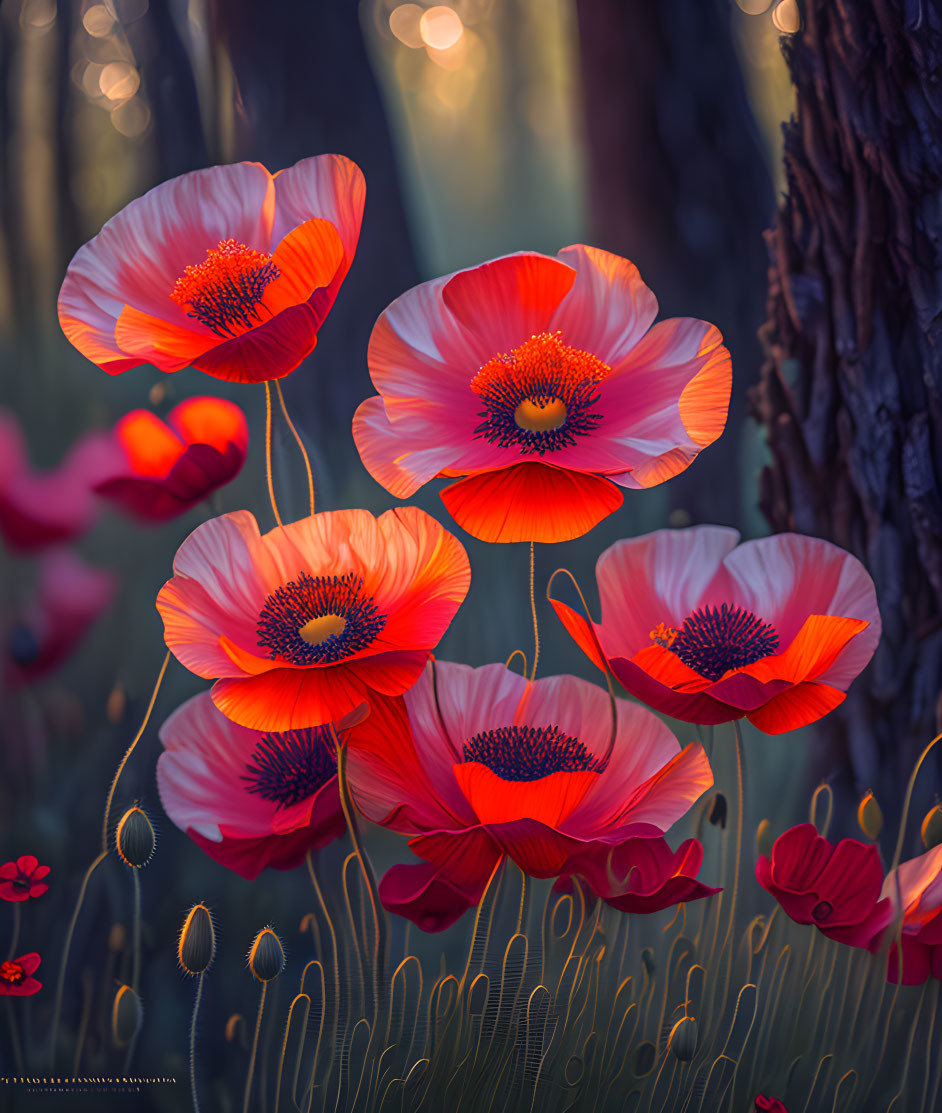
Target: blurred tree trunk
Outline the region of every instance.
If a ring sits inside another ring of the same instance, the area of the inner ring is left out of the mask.
[[[366,208],[357,255],[303,374],[289,377],[283,386],[293,413],[313,438],[320,460],[320,486],[325,488],[361,467],[349,429],[356,405],[374,391],[367,374],[366,349],[372,325],[386,304],[419,280],[398,183],[395,155],[380,93],[366,53],[356,2],[291,4],[282,18],[273,7],[250,0],[212,0],[213,38],[227,49],[237,85],[236,158],[258,159],[274,170],[315,154],[334,152],[351,157],[363,170],[367,184]],[[329,453],[330,468],[322,465]]]
[[[577,0],[592,243],[632,259],[658,297],[662,316],[694,316],[710,320],[720,328],[733,356],[734,390],[727,432],[696,464],[667,486],[673,507],[686,509],[694,521],[739,524],[739,485],[725,478],[738,474],[746,387],[756,380],[761,357],[756,332],[762,320],[767,263],[760,236],[774,216],[773,190],[763,146],[748,102],[730,28],[731,0]]]
[[[942,183],[942,16],[939,3],[904,0],[811,0],[803,5],[804,29],[783,46],[797,92],[797,116],[784,128],[788,193],[768,241],[772,266],[767,325],[762,329],[767,359],[752,399],[753,411],[765,425],[773,460],[762,476],[762,507],[773,527],[825,536],[862,557],[875,579],[883,622],[883,640],[866,675],[854,685],[842,710],[825,721],[830,750],[819,759],[824,769],[841,760],[854,789],[874,788],[886,811],[898,803],[917,752],[930,738],[942,676],[942,501],[939,490],[939,458],[942,430],[942,211],[939,200]],[[923,805],[934,777],[928,771],[922,777]]]

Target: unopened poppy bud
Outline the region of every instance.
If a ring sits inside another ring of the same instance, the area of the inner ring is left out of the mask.
[[[859,827],[866,837],[875,843],[883,829],[883,819],[882,812],[872,792],[868,791],[860,800],[857,811],[857,818]]]
[[[280,940],[273,930],[266,927],[256,935],[248,956],[248,964],[252,973],[259,981],[266,982],[271,981],[282,972],[285,962],[284,950]]]
[[[125,1047],[132,1041],[139,1029],[142,1019],[142,1009],[140,999],[131,987],[127,985],[121,985],[118,990],[114,999],[111,1018],[112,1034],[113,1041],[116,1047]]]
[[[942,805],[936,804],[925,816],[921,826],[921,838],[927,851],[942,843]]]
[[[759,824],[756,831],[756,849],[759,856],[769,857],[774,843],[771,824],[768,819],[762,819]]]
[[[683,1062],[691,1061],[696,1051],[698,1040],[698,1029],[696,1021],[691,1017],[683,1017],[674,1025],[669,1037],[669,1047],[677,1059]]]
[[[139,807],[135,806],[125,812],[118,824],[116,832],[116,846],[119,855],[126,864],[133,868],[141,868],[147,864],[153,854],[155,846],[155,833],[149,818]]]
[[[709,817],[709,822],[715,826],[719,826],[725,830],[727,820],[728,808],[726,798],[722,793],[717,792],[713,801]]]
[[[211,915],[204,904],[196,904],[188,913],[181,930],[178,942],[178,959],[181,966],[186,973],[194,975],[203,973],[210,965],[214,956],[215,946],[215,934]]]

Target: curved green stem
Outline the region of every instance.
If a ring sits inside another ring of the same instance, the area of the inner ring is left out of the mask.
[[[268,983],[263,981],[260,998],[250,1058],[244,1094],[243,1107],[243,1113],[248,1113],[260,1031]]]
[[[201,999],[203,984],[203,971],[197,977],[197,985],[190,1025],[189,1044],[190,1087],[194,1113],[199,1113],[199,1108],[196,1077],[196,1029],[197,1017]]]

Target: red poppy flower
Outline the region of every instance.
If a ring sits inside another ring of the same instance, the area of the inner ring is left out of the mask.
[[[71,540],[83,534],[93,524],[98,508],[92,489],[95,483],[114,466],[117,453],[111,438],[104,434],[93,433],[79,439],[57,469],[39,473],[30,470],[25,439],[17,422],[11,415],[0,411],[0,534],[12,550],[27,552]]]
[[[756,866],[756,877],[760,885],[774,895],[788,916],[799,924],[813,924],[825,935],[841,943],[866,948],[892,919],[890,900],[882,899],[883,871],[876,846],[845,838],[834,845],[820,835],[812,824],[802,824],[789,829],[774,842],[770,857],[760,856]]]
[[[31,682],[52,671],[68,657],[94,622],[112,602],[117,586],[115,577],[108,571],[91,567],[69,550],[57,550],[43,555],[38,562],[39,580],[35,602],[14,618],[7,631],[7,655],[11,682],[16,683]]]
[[[50,888],[43,880],[50,872],[50,866],[40,865],[36,856],[24,855],[15,860],[0,865],[0,899],[10,902],[21,902],[43,895]]]
[[[39,967],[41,960],[39,953],[34,952],[0,962],[0,996],[32,996],[42,988],[42,983],[32,976]]]
[[[780,1100],[760,1094],[756,1097],[755,1104],[755,1109],[764,1113],[788,1113],[786,1107]]]
[[[309,850],[321,848],[346,831],[337,785],[335,749],[325,726],[277,734],[251,730],[234,723],[217,710],[208,691],[184,703],[164,723],[159,733],[164,749],[157,762],[157,785],[163,807],[174,824],[192,838],[211,858],[244,877],[252,880],[265,868],[290,869],[300,864]]]
[[[740,544],[737,531],[710,525],[680,530],[663,530],[614,544],[599,557],[596,569],[602,612],[602,623],[592,626],[578,613],[555,599],[552,605],[569,632],[597,667],[605,668],[595,638],[617,679],[632,694],[656,710],[689,722],[712,724],[745,717],[765,733],[787,732],[819,719],[843,701],[848,687],[869,661],[880,638],[881,624],[873,582],[860,561],[827,541],[785,533]]]
[[[84,355],[113,375],[147,362],[169,373],[191,365],[219,379],[243,382],[267,381],[288,375],[309,354],[352,261],[359,236],[365,192],[363,177],[357,165],[337,154],[303,160],[273,175],[260,164],[247,162],[199,170],[162,183],[121,210],[72,259],[58,299],[59,319],[66,336]]]
[[[893,938],[888,961],[888,980],[895,983],[899,978],[899,960],[896,940],[897,922],[901,916],[902,983],[907,985],[922,984],[930,975],[942,981],[942,846],[936,846],[917,858],[901,863],[896,870],[889,873],[883,885],[882,894],[892,906],[893,920],[888,930]],[[880,940],[876,939],[870,949],[879,950]]]
[[[662,835],[714,781],[706,755],[697,742],[682,749],[662,721],[635,704],[618,700],[614,742],[608,696],[595,686],[571,676],[553,677],[531,682],[498,664],[477,668],[438,661],[401,699],[373,705],[370,715],[349,742],[348,765],[351,792],[359,809],[372,821],[412,836],[409,846],[424,862],[390,868],[380,884],[380,898],[388,909],[411,919],[426,932],[445,929],[479,900],[496,865],[506,855],[534,878],[581,874],[596,894],[625,910],[645,912],[715,893],[695,879],[702,851],[693,839],[671,852]]]
[[[165,422],[150,411],[139,409],[126,414],[116,425],[115,435],[123,454],[123,466],[96,484],[95,491],[138,518],[153,521],[165,521],[180,515],[232,480],[244,465],[248,444],[248,427],[244,414],[238,406],[224,399],[212,397],[195,397],[182,402],[169,413]]]
[[[582,244],[562,249],[555,258],[533,253],[514,254],[417,286],[394,301],[379,318],[371,337],[368,356],[372,380],[379,394],[360,404],[352,429],[363,462],[375,479],[394,495],[406,499],[431,478],[466,476],[441,492],[449,512],[464,529],[482,540],[559,542],[583,535],[623,503],[621,488],[649,488],[683,471],[724,429],[731,386],[730,358],[719,331],[707,322],[681,317],[653,325],[658,303],[630,261]]]
[[[320,513],[260,535],[255,518],[247,510],[225,515],[201,524],[182,544],[174,560],[174,577],[161,589],[156,602],[164,622],[166,643],[181,663],[201,677],[218,680],[211,693],[218,709],[241,725],[262,731],[288,731],[340,720],[374,693],[396,696],[414,683],[467,593],[471,570],[463,546],[431,517],[413,506],[374,515],[358,509]]]

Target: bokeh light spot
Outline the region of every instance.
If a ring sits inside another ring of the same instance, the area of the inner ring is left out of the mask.
[[[463,33],[463,23],[455,10],[449,7],[441,5],[427,9],[421,17],[419,27],[422,40],[427,47],[437,50],[445,51],[457,44]]]
[[[772,13],[772,21],[777,30],[785,34],[793,34],[799,31],[801,27],[801,21],[800,12],[796,0],[781,0]]]
[[[119,133],[130,138],[135,138],[145,132],[150,123],[151,117],[149,106],[139,97],[135,97],[113,108],[110,114],[112,124]]]
[[[103,95],[114,101],[122,101],[131,98],[137,91],[140,85],[140,75],[135,67],[126,62],[111,62],[104,66],[99,76],[99,87]]]
[[[83,25],[88,34],[97,38],[107,37],[112,31],[115,25],[114,17],[104,4],[95,4],[87,9],[82,20]]]
[[[418,48],[422,46],[422,37],[419,27],[420,21],[424,13],[420,5],[412,3],[398,5],[389,15],[389,26],[391,31],[399,41],[411,48]]]

